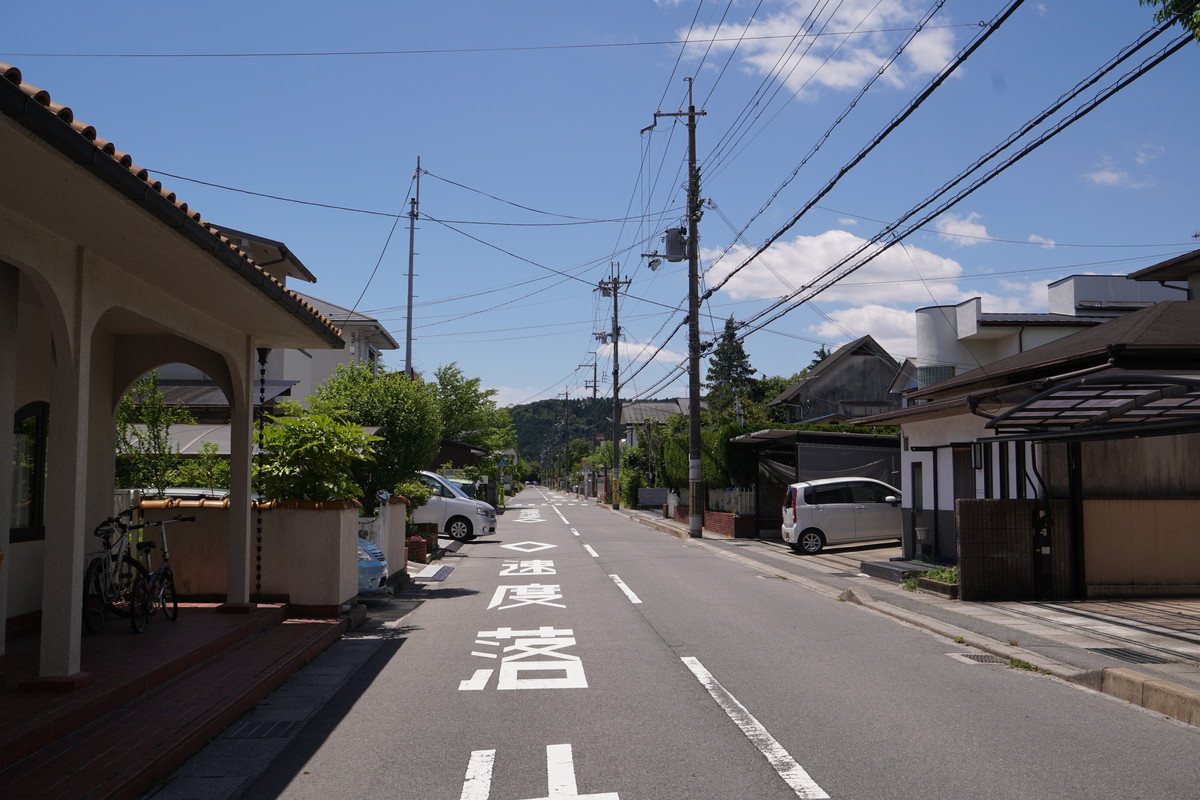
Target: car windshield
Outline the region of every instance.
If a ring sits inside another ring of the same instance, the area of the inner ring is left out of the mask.
[[[449,489],[454,495],[463,499],[473,499],[460,488],[452,482],[441,476],[437,476],[438,483]]]

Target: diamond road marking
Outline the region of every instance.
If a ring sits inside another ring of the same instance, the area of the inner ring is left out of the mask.
[[[529,541],[517,543],[502,545],[501,548],[527,553],[535,552],[556,547],[556,545]]]

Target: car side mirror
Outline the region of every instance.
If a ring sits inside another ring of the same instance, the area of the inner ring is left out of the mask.
[[[893,495],[889,495],[884,498],[885,502],[889,503],[894,506],[899,505],[900,501],[899,497]]]

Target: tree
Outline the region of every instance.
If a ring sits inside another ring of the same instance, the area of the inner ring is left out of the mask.
[[[832,353],[823,342],[818,349],[814,353],[814,357],[810,364],[805,368],[804,372],[808,372],[817,366],[829,357]]]
[[[733,418],[737,398],[748,401],[753,393],[755,371],[751,365],[742,343],[737,334],[739,327],[732,315],[727,321],[709,362],[705,380],[709,388],[707,399],[708,412],[715,421],[727,421]]]
[[[516,447],[516,434],[507,410],[497,408],[494,400],[497,390],[480,388],[481,381],[478,377],[468,379],[455,362],[438,368],[435,373],[436,382],[434,386],[442,421],[441,434],[443,438],[476,446],[488,451],[489,455],[484,457],[478,465],[482,472],[498,478],[499,470],[493,454]]]
[[[340,412],[324,413],[289,403],[280,408],[291,416],[268,416],[262,432],[262,453],[256,461],[256,489],[268,499],[319,501],[359,499],[364,492],[351,478],[360,465],[372,461],[371,444],[382,438],[367,434],[360,425],[347,421]]]
[[[378,491],[394,492],[397,486],[418,471],[427,467],[437,454],[441,439],[442,422],[435,387],[405,373],[378,369],[364,363],[340,364],[335,373],[319,387],[309,403],[310,410],[335,416],[362,427],[375,427],[380,438],[371,445],[372,460],[356,462],[353,466],[353,477],[364,493],[364,506],[373,510]]]
[[[1200,42],[1200,4],[1195,0],[1139,0],[1141,5],[1160,6],[1155,12],[1155,20],[1161,22],[1173,19],[1183,26],[1191,30],[1196,38]]]
[[[158,386],[159,379],[156,369],[136,381],[118,404],[116,419],[117,466],[116,470],[117,488],[151,488],[161,495],[172,485],[181,462],[179,448],[170,439],[171,425],[193,423],[194,419],[185,408],[168,405]]]

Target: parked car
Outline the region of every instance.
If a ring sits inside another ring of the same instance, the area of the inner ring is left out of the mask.
[[[358,595],[371,594],[386,590],[389,575],[387,562],[382,551],[376,545],[365,539],[358,538]]]
[[[432,490],[433,494],[428,502],[412,513],[412,522],[417,523],[435,523],[440,531],[459,541],[469,541],[475,537],[495,534],[496,509],[488,503],[473,499],[447,478],[436,473],[421,470],[416,477]]]
[[[868,478],[829,478],[794,483],[789,486],[782,511],[783,521],[781,529],[782,537],[797,552],[816,554],[829,544],[900,538],[902,531],[901,492],[888,484]]]

